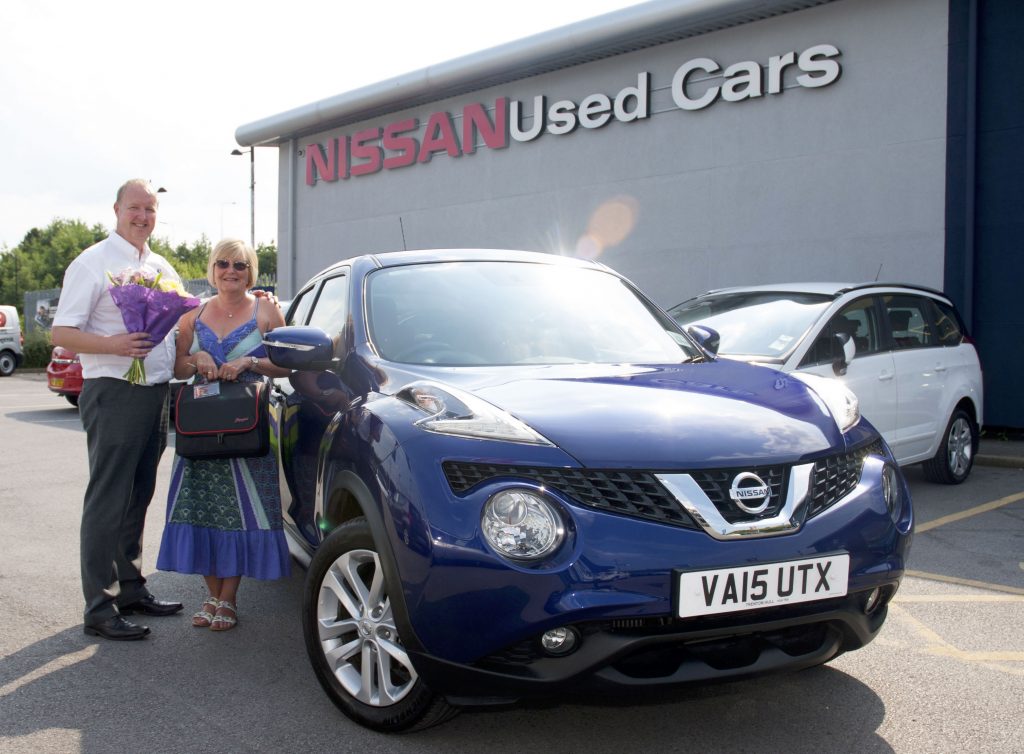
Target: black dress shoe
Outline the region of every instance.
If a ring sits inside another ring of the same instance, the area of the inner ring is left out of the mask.
[[[147,596],[135,602],[117,607],[122,615],[131,615],[135,613],[139,613],[151,616],[161,617],[173,615],[183,609],[182,603],[176,602],[163,601],[156,599],[152,594]]]
[[[97,624],[84,626],[84,634],[92,636],[99,636],[111,640],[126,641],[143,639],[151,632],[147,626],[132,623],[117,615]]]

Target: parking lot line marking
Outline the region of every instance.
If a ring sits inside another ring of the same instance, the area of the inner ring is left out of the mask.
[[[969,579],[954,577],[907,569],[904,574],[908,576],[953,584],[1009,593],[1016,595],[1024,595],[1024,589],[1016,587]]]
[[[923,651],[928,654],[946,657],[972,663],[982,664],[999,671],[1017,675],[1024,674],[1024,669],[996,664],[1006,662],[1024,662],[1024,652],[1015,650],[975,651],[962,650],[949,643],[918,619],[897,605],[890,604],[894,612],[912,626],[913,631],[924,641]]]
[[[961,602],[980,603],[1011,603],[1024,602],[1024,594],[1018,595],[955,595],[951,594],[935,595],[905,595],[901,593],[894,598],[893,602],[906,603],[957,603]]]
[[[1024,499],[1024,491],[953,514],[947,515],[926,523],[915,526],[915,533],[922,533],[944,525],[997,509],[1004,506]]]

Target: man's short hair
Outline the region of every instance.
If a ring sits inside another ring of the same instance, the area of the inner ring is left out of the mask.
[[[122,202],[124,195],[128,188],[134,185],[141,187],[150,194],[157,198],[156,193],[147,179],[135,178],[127,181],[119,188],[116,195],[115,204],[119,204]]]

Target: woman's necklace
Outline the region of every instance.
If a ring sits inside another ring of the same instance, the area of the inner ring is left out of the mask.
[[[222,300],[221,306],[227,315],[228,318],[233,318],[234,314]],[[249,302],[244,301],[242,306],[244,306]]]

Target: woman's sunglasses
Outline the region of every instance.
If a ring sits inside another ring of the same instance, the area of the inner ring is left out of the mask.
[[[219,259],[215,261],[216,267],[220,269],[225,270],[232,266],[233,266],[234,270],[240,272],[246,270],[250,267],[250,263],[243,261],[236,261],[232,262],[224,259]]]

